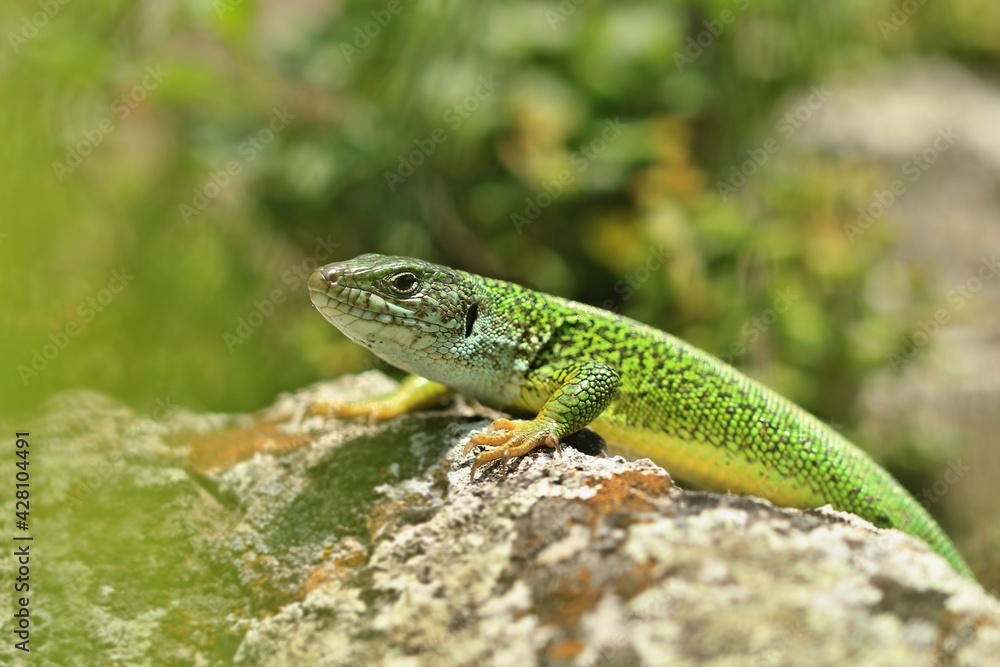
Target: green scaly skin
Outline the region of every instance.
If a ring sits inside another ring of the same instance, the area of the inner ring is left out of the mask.
[[[388,362],[421,377],[408,380],[397,394],[373,403],[317,406],[317,411],[342,416],[370,415],[385,418],[436,402],[455,390],[496,408],[538,415],[530,421],[497,420],[490,431],[472,437],[466,451],[480,445],[488,448],[476,457],[472,472],[485,461],[521,456],[539,446],[557,447],[560,439],[588,425],[600,435],[660,464],[677,477],[715,491],[757,495],[783,506],[806,508],[826,505],[857,514],[879,527],[896,528],[924,540],[962,574],[972,579],[971,571],[937,523],[901,485],[867,455],[817,418],[721,361],[671,335],[610,312],[508,283],[408,258],[370,254],[319,268],[308,280],[314,306],[341,331]]]

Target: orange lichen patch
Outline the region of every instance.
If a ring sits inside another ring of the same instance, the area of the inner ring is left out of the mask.
[[[655,564],[651,562],[635,563],[633,567],[628,571],[627,575],[616,579],[613,584],[614,589],[622,600],[628,600],[646,591],[650,588],[655,585],[654,575],[657,571]]]
[[[351,569],[355,569],[364,564],[366,560],[367,553],[365,549],[354,549],[333,559],[333,566],[340,570]]]
[[[549,659],[554,660],[568,660],[580,654],[584,647],[583,642],[575,639],[567,639],[556,643],[548,647],[546,652]]]
[[[329,564],[325,564],[311,569],[301,589],[297,598],[301,600],[314,590],[321,587],[325,583],[338,579],[341,575]]]
[[[249,583],[249,591],[254,601],[254,606],[265,613],[279,609],[288,603],[296,599],[296,595],[280,585],[274,573],[279,570],[277,560],[274,556],[259,555],[248,560],[245,567],[256,575]]]
[[[588,570],[581,568],[577,577],[579,594],[569,600],[564,608],[565,620],[573,625],[577,625],[584,614],[594,609],[604,594],[600,587],[591,583],[592,576]]]
[[[258,452],[273,453],[283,453],[303,446],[311,442],[310,438],[280,431],[274,422],[262,422],[251,427],[231,429],[196,436],[187,441],[190,448],[188,459],[188,466],[198,472],[203,473],[216,469],[230,467],[239,462],[250,458]]]
[[[575,628],[584,614],[592,610],[604,594],[599,584],[595,585],[590,571],[584,566],[578,566],[572,575],[556,576],[549,581],[544,591],[544,598],[536,604],[536,610],[541,620],[568,629]]]
[[[360,547],[350,548],[337,556],[322,564],[311,569],[297,597],[299,600],[303,599],[314,590],[331,581],[342,579],[365,563],[367,555],[367,550]],[[332,554],[333,546],[324,548],[323,557],[324,562]]]
[[[601,599],[613,591],[623,600],[628,600],[647,590],[654,584],[652,564],[633,564],[623,567],[625,561],[616,561],[612,566],[613,572],[601,572],[597,578],[584,564],[577,564],[572,571],[552,572],[547,573],[543,589],[536,591],[535,613],[542,622],[556,626],[572,633],[580,632],[580,622],[584,615],[595,610]],[[570,651],[572,644],[558,649]],[[551,647],[548,651],[553,658],[555,647]],[[576,653],[571,653],[566,657],[571,657]]]
[[[653,508],[649,498],[673,495],[679,491],[668,475],[649,474],[636,471],[628,471],[606,478],[596,478],[589,480],[589,485],[597,488],[596,494],[585,502],[602,514],[624,508],[634,512],[648,511]]]

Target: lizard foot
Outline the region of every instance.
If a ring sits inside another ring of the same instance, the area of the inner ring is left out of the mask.
[[[477,446],[487,447],[486,451],[479,453],[471,466],[470,479],[474,479],[476,470],[483,464],[497,459],[501,460],[503,472],[506,474],[507,461],[512,457],[523,456],[543,445],[551,447],[561,454],[559,442],[554,432],[554,424],[537,420],[513,420],[502,418],[494,421],[485,432],[472,435],[463,451],[463,457]]]

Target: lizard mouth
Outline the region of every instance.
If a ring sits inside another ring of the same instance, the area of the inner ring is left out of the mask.
[[[315,307],[331,322],[359,319],[377,321],[387,324],[403,324],[405,317],[401,315],[394,315],[385,311],[377,311],[360,305],[370,301],[371,293],[339,284],[335,280],[330,280],[330,273],[324,267],[313,272],[309,277],[308,284],[311,299]]]
[[[339,327],[361,320],[377,322],[387,325],[394,325],[417,328],[424,331],[437,331],[441,328],[439,324],[415,317],[413,312],[391,302],[372,292],[338,283],[338,278],[342,275],[340,263],[318,268],[308,278],[308,286],[313,304],[327,320]]]

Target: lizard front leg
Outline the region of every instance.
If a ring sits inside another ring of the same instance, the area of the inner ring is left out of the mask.
[[[500,459],[505,472],[507,459],[522,456],[543,445],[559,449],[559,440],[581,429],[601,414],[614,398],[620,383],[619,373],[611,366],[596,362],[583,362],[565,366],[544,366],[532,372],[525,382],[530,391],[537,387],[556,386],[535,419],[529,420],[497,419],[486,432],[473,435],[463,451],[463,456],[479,445],[488,449],[477,455],[471,469],[471,478],[483,463]]]

